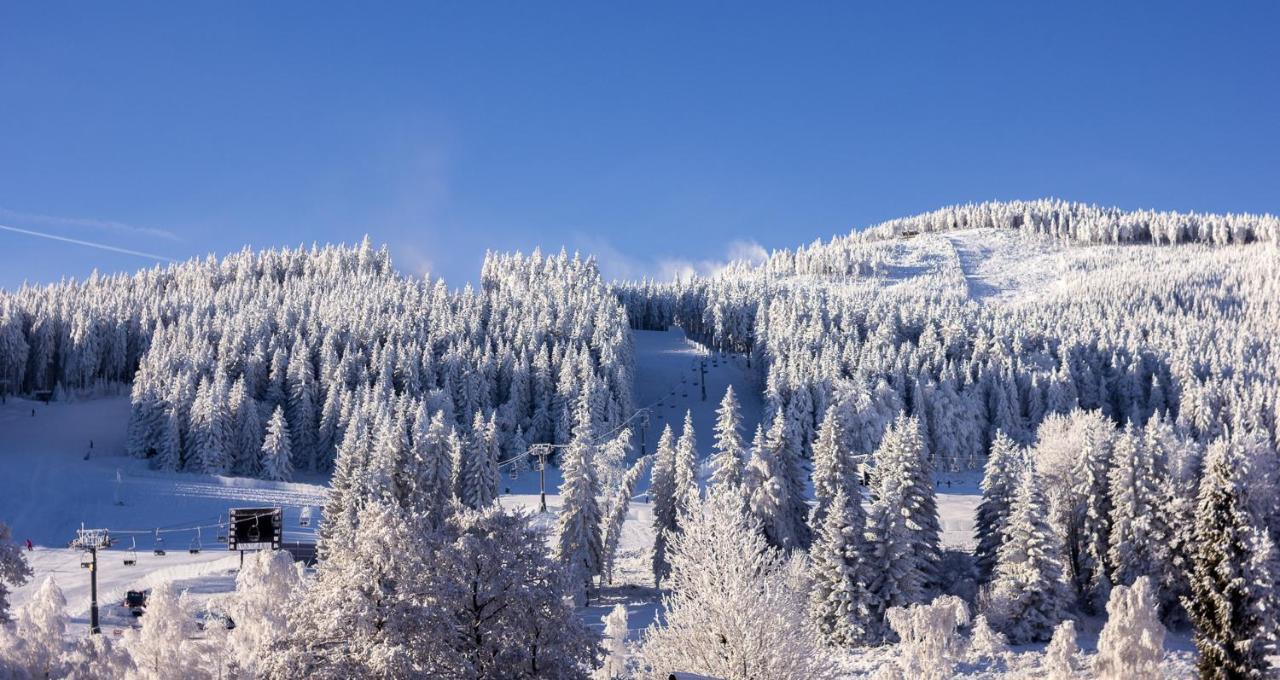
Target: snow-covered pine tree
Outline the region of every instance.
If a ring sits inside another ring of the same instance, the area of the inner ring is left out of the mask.
[[[977,508],[975,523],[977,542],[975,558],[979,582],[986,583],[994,569],[999,548],[1004,539],[1004,530],[1025,461],[1025,455],[1021,448],[1001,430],[997,430],[985,465],[983,479],[981,483],[982,499]]]
[[[648,494],[652,505],[654,517],[654,540],[653,569],[656,586],[660,586],[670,570],[667,558],[668,546],[677,529],[677,498],[674,436],[669,424],[664,427],[655,452],[650,486]]]
[[[261,424],[259,408],[248,392],[242,376],[233,385],[228,397],[231,414],[232,442],[230,448],[232,452],[231,471],[239,475],[256,476],[260,473],[258,467],[264,432]]]
[[[11,628],[0,624],[0,671],[5,673],[4,677],[54,678],[67,676],[65,655],[67,651],[67,626],[70,619],[66,612],[66,599],[52,577],[47,577],[28,601],[17,609],[14,623]]]
[[[828,511],[824,516],[816,538],[809,551],[809,568],[812,585],[809,596],[809,613],[825,644],[846,647],[865,641],[865,623],[873,614],[865,587],[869,579],[865,573],[865,533],[866,517],[858,497],[851,498],[844,488],[837,486],[834,494],[828,501]]]
[[[742,423],[739,403],[731,385],[729,385],[717,411],[717,419],[715,427],[715,440],[710,461],[712,472],[709,481],[711,487],[736,487],[742,485],[745,462],[744,454],[745,444],[742,433]]]
[[[8,621],[9,597],[10,588],[20,586],[26,583],[33,573],[28,565],[20,547],[12,541],[11,530],[4,522],[0,520],[0,626]]]
[[[909,483],[905,490],[903,510],[908,516],[908,525],[914,537],[912,545],[914,568],[918,570],[923,586],[927,589],[923,596],[929,596],[928,589],[935,589],[940,583],[939,567],[941,558],[941,529],[937,506],[935,487],[918,419],[900,414],[883,439],[877,456],[886,455],[900,460],[893,467],[905,475]]]
[[[1270,542],[1255,524],[1242,478],[1248,474],[1248,465],[1234,442],[1222,439],[1209,446],[1199,492],[1190,579],[1191,595],[1183,603],[1195,628],[1195,644],[1199,652],[1198,667],[1202,678],[1222,680],[1265,676],[1269,669],[1265,647],[1270,631],[1268,606],[1273,595],[1274,578],[1266,562],[1274,559]]]
[[[428,423],[425,401],[419,408],[415,421],[413,444],[417,459],[418,485],[421,490],[414,502],[426,516],[429,525],[438,526],[444,519],[453,498],[452,481],[452,462],[449,433],[451,428],[446,424],[444,414],[441,410],[431,414]]]
[[[205,379],[200,382],[190,413],[191,422],[189,428],[191,439],[190,461],[195,471],[211,474],[221,474],[230,468],[230,417],[225,398],[213,381]]]
[[[1153,515],[1160,514],[1160,473],[1150,451],[1144,444],[1131,422],[1116,438],[1112,467],[1108,474],[1112,509],[1109,560],[1113,572],[1112,581],[1118,585],[1131,585],[1141,576],[1159,577],[1162,571],[1158,562],[1158,543],[1161,539],[1154,531]]]
[[[1060,540],[1047,522],[1047,506],[1037,472],[1029,466],[1024,468],[1014,497],[991,583],[984,593],[983,611],[992,625],[1006,634],[1011,642],[1017,644],[1048,640],[1068,609],[1070,598],[1063,575]]]
[[[286,413],[291,439],[291,448],[295,468],[313,472],[318,469],[317,441],[318,421],[318,400],[317,387],[309,349],[305,340],[299,337],[294,340],[287,367],[286,386]]]
[[[809,507],[807,501],[808,472],[802,459],[802,438],[793,426],[795,413],[791,419],[780,409],[765,434],[764,446],[776,465],[777,476],[785,488],[783,519],[790,523],[790,536],[793,543],[784,547],[788,549],[806,549],[811,541],[811,532],[808,522]]]
[[[769,544],[779,549],[791,549],[797,545],[794,524],[789,514],[791,506],[788,496],[789,486],[781,469],[781,464],[774,452],[767,446],[763,426],[758,424],[744,476],[743,492],[746,497],[746,510],[760,528]]]
[[[268,423],[261,451],[261,462],[260,467],[265,478],[269,479],[286,481],[292,478],[293,470],[293,462],[288,425],[285,419],[283,407],[277,406]]]
[[[827,410],[820,427],[813,448],[813,489],[816,502],[811,519],[811,526],[818,527],[822,525],[827,509],[839,491],[844,491],[847,497],[860,498],[856,469],[846,450],[842,446],[841,428],[839,422],[839,404],[833,403]]]
[[[699,483],[697,477],[697,458],[696,437],[693,425],[691,410],[687,410],[683,425],[682,433],[675,446],[675,486],[676,510],[677,516],[682,515],[693,503],[699,492]]]
[[[1078,600],[1086,612],[1101,612],[1108,597],[1111,583],[1107,557],[1109,552],[1112,514],[1108,476],[1113,464],[1111,433],[1102,429],[1106,421],[1091,421],[1084,437],[1083,448],[1073,462],[1071,474],[1075,503],[1067,531],[1068,551],[1071,557],[1072,577]]]
[[[462,462],[463,469],[460,478],[460,497],[463,503],[473,509],[480,509],[494,502],[497,497],[498,474],[497,467],[498,444],[492,418],[487,421],[480,411],[476,411],[473,418],[471,432],[467,439],[466,447]]]
[[[557,524],[556,558],[565,568],[575,603],[583,607],[588,599],[593,578],[601,573],[603,558],[601,511],[598,498],[600,491],[593,467],[596,445],[590,403],[590,392],[585,390],[580,394],[575,407],[575,422],[571,439],[563,454],[561,467],[563,480],[560,490],[562,505]]]

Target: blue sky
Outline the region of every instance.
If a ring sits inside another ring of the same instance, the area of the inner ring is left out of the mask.
[[[1129,207],[1280,212],[1280,3],[581,3],[5,3],[0,5],[0,225],[179,259],[257,246],[371,239],[387,243],[404,272],[442,274],[452,286],[476,279],[485,249],[575,248],[597,253],[607,274],[629,277],[712,263],[757,249],[791,246],[890,218],[958,202],[1050,196]],[[149,266],[144,257],[0,230],[0,287]]]

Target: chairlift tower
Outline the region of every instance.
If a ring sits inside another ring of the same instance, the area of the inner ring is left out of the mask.
[[[90,556],[89,564],[91,585],[90,634],[100,634],[99,615],[97,593],[97,549],[104,549],[112,545],[108,530],[104,529],[84,529],[83,524],[81,529],[77,531],[77,537],[71,542],[71,547],[87,551]]]

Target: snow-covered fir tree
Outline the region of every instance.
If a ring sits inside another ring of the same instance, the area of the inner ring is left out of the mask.
[[[812,584],[809,596],[809,613],[823,641],[828,645],[846,647],[866,640],[866,622],[874,615],[866,584],[872,579],[867,573],[865,526],[867,520],[858,497],[851,498],[845,489],[837,487],[835,494],[828,502],[828,511],[819,525],[817,536],[809,551],[810,577]]]
[[[1005,538],[1000,546],[992,580],[984,594],[983,610],[991,624],[1016,644],[1048,640],[1070,607],[1067,587],[1062,570],[1062,554],[1060,540],[1047,523],[1047,504],[1035,469],[1025,468],[1014,496],[1005,531]]]
[[[697,459],[696,436],[693,425],[691,411],[687,409],[681,434],[675,445],[675,495],[677,516],[686,512],[699,494],[699,481],[697,477],[698,464]]]
[[[0,520],[0,625],[9,620],[9,597],[11,588],[21,586],[26,583],[33,573],[25,558],[20,547],[12,540],[11,529],[4,522]]]
[[[981,484],[982,499],[977,508],[975,520],[977,543],[975,550],[975,560],[980,581],[987,581],[994,569],[999,549],[1003,541],[1013,499],[1025,465],[1025,456],[1016,443],[1001,431],[997,431],[987,459]]]
[[[1272,603],[1274,549],[1265,531],[1256,524],[1243,479],[1249,469],[1237,441],[1219,440],[1209,448],[1199,492],[1190,581],[1191,594],[1184,603],[1195,630],[1195,643],[1199,653],[1198,666],[1202,678],[1240,678],[1261,676],[1270,669],[1264,648],[1271,633],[1269,608]]]
[[[664,428],[655,451],[650,485],[648,495],[653,508],[654,520],[653,526],[654,536],[653,567],[655,585],[661,585],[669,572],[670,568],[667,555],[668,547],[678,528],[678,505],[676,481],[676,457],[674,437],[669,423]]]
[[[290,480],[293,473],[293,458],[291,450],[290,435],[282,406],[277,406],[268,422],[261,452],[261,467],[265,478],[276,480]]]
[[[587,601],[593,577],[601,575],[603,563],[602,512],[599,503],[600,488],[593,464],[597,446],[590,408],[590,394],[584,391],[576,404],[575,422],[572,438],[562,456],[561,510],[558,517],[556,553],[558,561],[564,565],[575,601],[580,607]]]
[[[743,439],[741,407],[731,385],[729,385],[717,411],[713,452],[710,461],[712,473],[709,482],[712,487],[736,487],[742,485],[745,465],[745,443]]]

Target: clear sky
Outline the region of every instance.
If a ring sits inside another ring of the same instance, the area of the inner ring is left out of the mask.
[[[0,6],[0,225],[179,259],[255,246],[358,240],[364,234],[389,245],[401,270],[442,274],[452,286],[475,280],[485,249],[573,248],[596,253],[609,276],[636,276],[722,260],[732,253],[796,245],[890,218],[958,202],[1052,196],[1124,207],[1280,212],[1280,2],[1109,2],[588,3],[3,2]],[[0,286],[149,266],[143,257],[0,229]]]

